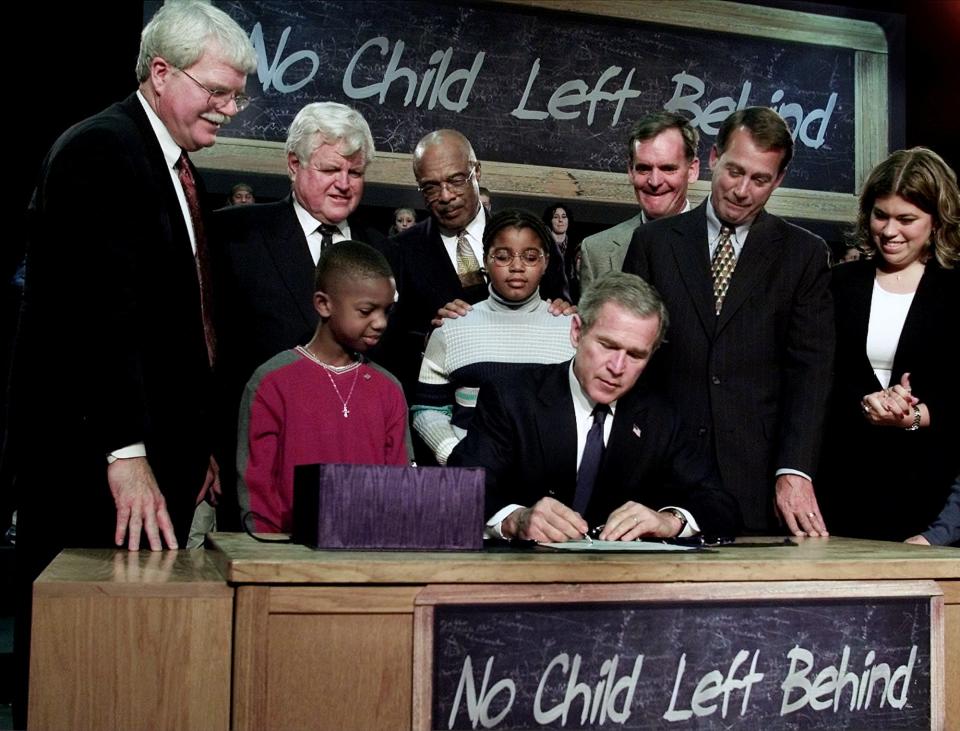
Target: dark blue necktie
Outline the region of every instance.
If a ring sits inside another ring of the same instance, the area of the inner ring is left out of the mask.
[[[328,224],[320,224],[317,229],[321,235],[321,253],[333,244],[333,235],[340,233],[339,227]]]
[[[604,451],[604,422],[607,415],[610,411],[609,405],[603,404],[597,404],[593,411],[593,423],[587,435],[584,451],[577,474],[577,480],[573,503],[573,509],[583,516],[590,501],[595,483],[601,464]]]

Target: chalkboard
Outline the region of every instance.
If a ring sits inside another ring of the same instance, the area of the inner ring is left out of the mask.
[[[261,148],[230,148],[231,142],[279,144],[298,109],[315,100],[336,100],[356,107],[368,118],[380,153],[407,156],[424,132],[450,126],[467,134],[482,161],[531,168],[530,176],[510,169],[512,192],[628,202],[626,141],[631,123],[646,112],[670,108],[688,117],[701,133],[701,156],[704,160],[721,121],[736,108],[751,105],[773,106],[786,118],[796,136],[796,153],[782,188],[841,196],[848,210],[864,169],[886,154],[886,139],[871,140],[865,130],[864,59],[884,56],[839,42],[825,31],[814,39],[795,30],[799,26],[820,27],[811,15],[698,0],[682,6],[700,10],[699,27],[684,27],[681,14],[656,23],[646,19],[650,3],[578,3],[576,9],[598,12],[569,12],[569,4],[524,0],[505,3],[378,0],[298,0],[294,2],[216,2],[249,31],[259,58],[258,70],[247,82],[254,104],[220,133],[220,151],[242,155]],[[872,130],[886,135],[885,59],[873,77],[883,77],[884,93],[871,98]],[[800,197],[801,213],[817,218],[839,215]],[[409,165],[389,168],[388,182],[410,184]],[[537,171],[566,171],[573,182],[567,189],[548,173],[537,176]],[[752,12],[763,32],[737,21]],[[598,11],[622,6],[629,8],[615,18]],[[842,19],[831,18],[833,27],[856,22]],[[701,165],[701,178],[709,178],[708,165]]]
[[[930,596],[858,597],[819,596],[810,588],[795,597],[726,600],[715,595],[705,601],[603,602],[550,603],[440,603],[432,609],[431,720],[420,727],[452,729],[620,728],[627,729],[686,728],[929,728],[936,723],[937,649]]]

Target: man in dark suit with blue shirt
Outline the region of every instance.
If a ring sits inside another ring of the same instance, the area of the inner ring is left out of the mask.
[[[794,149],[790,132],[782,118],[769,108],[753,107],[734,112],[722,125],[710,154],[711,196],[695,210],[642,226],[635,232],[623,269],[642,276],[659,290],[675,325],[649,376],[673,399],[685,423],[693,430],[701,455],[716,461],[725,487],[739,499],[748,531],[766,533],[777,530],[774,512],[789,531],[797,535],[827,535],[812,485],[831,380],[833,352],[832,304],[828,288],[828,255],[825,243],[815,235],[762,210],[783,179]]]
[[[631,540],[642,537],[685,537],[697,534],[734,535],[740,525],[736,501],[722,489],[711,463],[698,455],[669,404],[638,381],[667,330],[667,312],[657,292],[637,276],[615,272],[603,275],[584,292],[571,326],[571,340],[577,353],[571,362],[526,369],[482,390],[469,434],[450,454],[449,466],[478,466],[486,469],[486,512],[489,535],[554,542],[580,538],[593,526],[602,540]]]

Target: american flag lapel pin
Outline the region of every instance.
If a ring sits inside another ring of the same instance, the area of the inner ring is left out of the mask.
[[[632,429],[632,433],[638,438],[642,438],[642,432],[640,428],[636,425],[633,425]]]

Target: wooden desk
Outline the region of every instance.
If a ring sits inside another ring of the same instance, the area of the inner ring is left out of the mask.
[[[315,728],[346,729],[396,729],[410,727],[413,671],[414,603],[425,586],[526,584],[534,594],[540,585],[695,582],[935,580],[945,595],[946,728],[960,728],[960,550],[834,538],[801,540],[798,547],[730,546],[711,553],[578,555],[535,551],[504,553],[374,553],[314,551],[300,546],[259,544],[242,535],[218,534],[212,538],[217,550],[212,556],[236,591],[233,729],[241,730]]]
[[[534,596],[545,586],[668,584],[673,582],[894,581],[934,579],[944,594],[946,728],[960,728],[960,550],[835,538],[802,540],[797,547],[730,546],[709,554],[585,555],[536,552],[470,553],[325,552],[292,545],[265,545],[239,534],[213,534],[214,550],[158,554],[72,550],[62,553],[36,582],[30,716],[31,728],[297,729],[407,729],[412,724],[414,609],[419,593],[459,585],[527,585]]]
[[[34,583],[28,728],[80,731],[185,729],[224,730],[229,729],[233,593],[205,551],[141,552],[72,549],[62,552]]]

